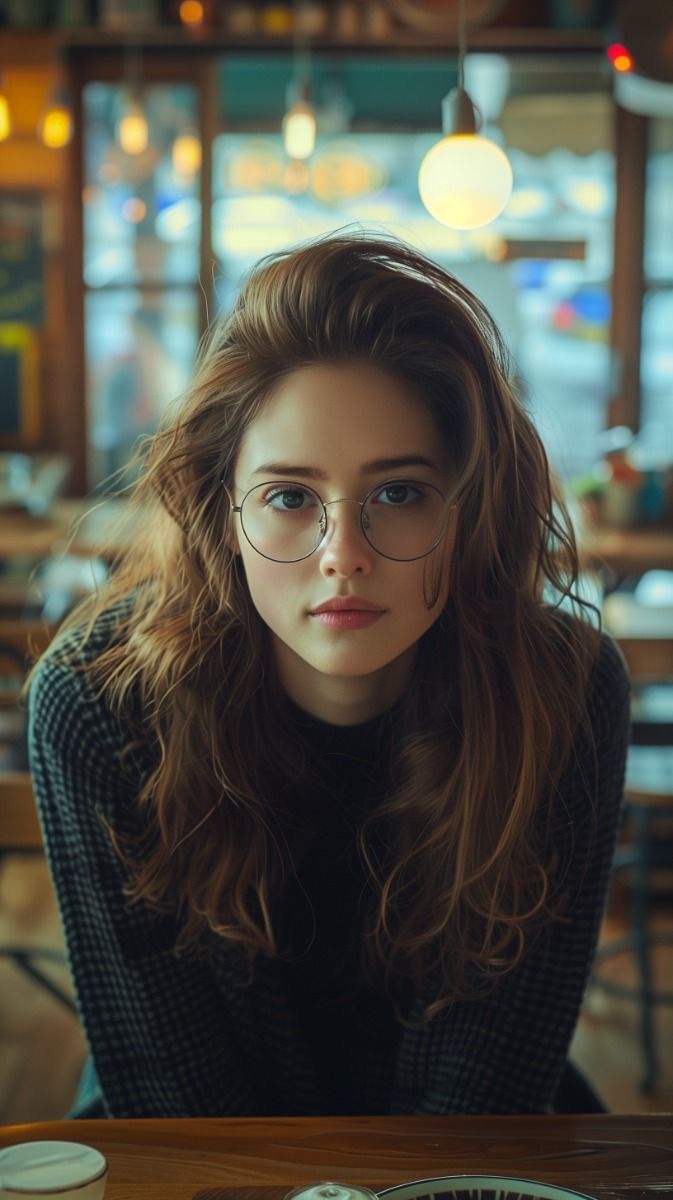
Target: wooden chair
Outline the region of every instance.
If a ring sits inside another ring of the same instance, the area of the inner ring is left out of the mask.
[[[9,855],[44,855],[41,829],[35,805],[31,776],[28,772],[19,771],[0,774],[0,861]],[[76,1013],[76,1007],[70,995],[64,991],[36,965],[35,960],[52,961],[60,965],[67,964],[66,954],[53,948],[16,945],[0,945],[0,956],[13,960],[17,967],[31,978],[71,1012]]]
[[[23,656],[27,664],[34,654],[42,653],[50,643],[58,627],[37,618],[9,617],[1,617],[0,622],[0,645],[12,648]]]
[[[0,743],[3,748],[3,760],[7,769],[28,770],[25,711],[18,708],[19,693],[27,671],[35,657],[45,650],[58,628],[39,619],[28,619],[21,617],[0,617]]]

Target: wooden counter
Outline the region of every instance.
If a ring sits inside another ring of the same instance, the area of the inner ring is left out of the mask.
[[[229,1118],[154,1120],[77,1120],[1,1127],[0,1147],[30,1140],[71,1140],[93,1145],[108,1158],[107,1200],[281,1200],[293,1186],[326,1181],[363,1184],[377,1191],[403,1182],[443,1175],[496,1173],[569,1187],[601,1200],[671,1200],[673,1196],[673,1114],[622,1115],[577,1116],[261,1118]]]

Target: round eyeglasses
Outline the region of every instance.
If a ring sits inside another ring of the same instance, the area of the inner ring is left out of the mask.
[[[360,528],[369,545],[378,553],[395,561],[413,561],[427,556],[438,544],[445,533],[450,512],[456,505],[448,505],[446,496],[435,486],[423,481],[396,478],[378,484],[360,501],[342,498],[325,503],[317,492],[306,485],[288,481],[268,481],[250,489],[240,505],[235,505],[222,477],[221,482],[232,504],[232,511],[239,513],[245,537],[254,550],[267,559],[280,562],[296,562],[307,558],[317,550],[327,533],[327,505],[346,502],[360,505]]]

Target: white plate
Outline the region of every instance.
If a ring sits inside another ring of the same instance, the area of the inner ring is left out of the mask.
[[[378,1196],[389,1200],[595,1200],[595,1198],[571,1189],[524,1178],[493,1175],[454,1175],[412,1181],[379,1191]]]

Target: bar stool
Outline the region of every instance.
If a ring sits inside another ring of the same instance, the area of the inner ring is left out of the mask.
[[[647,572],[632,592],[614,592],[603,601],[604,626],[616,639],[626,661],[632,685],[631,725],[625,784],[625,823],[630,822],[633,840],[617,848],[613,862],[613,876],[626,870],[631,872],[631,928],[625,936],[606,943],[596,953],[591,983],[610,995],[639,1002],[640,1035],[646,1069],[640,1087],[643,1092],[653,1091],[657,1074],[653,1006],[657,1004],[673,1004],[673,991],[654,991],[652,980],[651,955],[654,946],[673,945],[673,933],[649,929],[648,908],[656,871],[663,872],[673,891],[673,655],[673,572]],[[605,978],[600,969],[607,959],[627,953],[635,956],[640,985],[632,988]]]
[[[631,746],[628,752],[625,793],[626,799],[625,819],[633,821],[633,841],[616,849],[611,876],[626,869],[632,868],[631,930],[624,936],[607,942],[597,950],[590,984],[613,996],[639,1002],[640,1034],[646,1070],[639,1087],[642,1092],[651,1092],[655,1086],[658,1066],[656,1057],[653,1006],[657,1004],[673,1005],[673,990],[655,992],[652,981],[651,953],[654,946],[673,945],[673,931],[653,931],[648,925],[648,906],[654,869],[667,872],[673,889],[673,828],[669,824],[673,818],[673,747]],[[632,987],[605,978],[600,971],[601,964],[613,957],[627,953],[635,955],[640,985]],[[669,837],[661,837],[662,823],[668,819]]]

